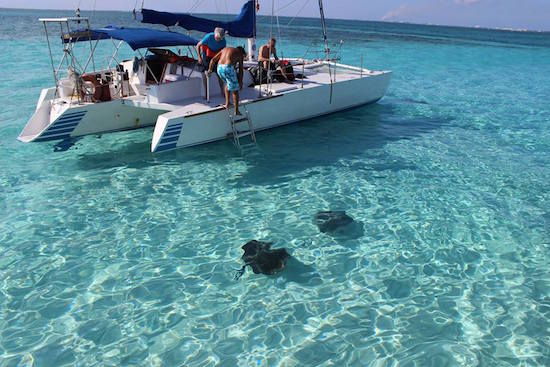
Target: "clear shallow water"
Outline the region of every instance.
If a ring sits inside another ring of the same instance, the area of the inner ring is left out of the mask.
[[[270,366],[337,365],[462,366],[550,365],[550,279],[549,275],[550,171],[550,58],[549,35],[344,21],[328,22],[332,40],[346,39],[342,61],[358,65],[361,52],[366,66],[395,71],[388,95],[378,104],[258,134],[262,154],[240,158],[229,141],[155,156],[149,153],[151,130],[83,138],[67,151],[54,153],[54,144],[23,144],[14,140],[34,109],[41,88],[51,84],[47,53],[36,17],[60,13],[4,10],[0,12],[1,76],[0,143],[2,169],[0,175],[0,362],[1,366],[122,365],[251,365]],[[236,283],[233,272],[241,266],[241,245],[253,238],[274,241],[276,247],[286,247],[294,257],[281,276],[255,276],[250,270]],[[363,235],[344,238],[321,234],[312,222],[316,211],[329,209],[344,209],[363,225]],[[283,30],[282,49],[290,55],[313,41],[305,36],[316,23],[311,20],[298,20]],[[132,23],[128,13],[97,13],[93,24]],[[267,18],[259,31],[268,32]]]

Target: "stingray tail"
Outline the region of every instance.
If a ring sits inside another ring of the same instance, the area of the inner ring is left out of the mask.
[[[245,271],[247,264],[244,264],[241,269],[237,270],[237,272],[234,277],[234,280],[239,280],[243,275]]]

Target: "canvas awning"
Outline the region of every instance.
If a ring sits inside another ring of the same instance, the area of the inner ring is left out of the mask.
[[[198,40],[186,35],[179,33],[146,28],[138,28],[124,27],[109,26],[105,27],[88,30],[79,30],[63,35],[63,42],[76,42],[92,40],[107,39],[111,38],[123,41],[129,45],[134,50],[144,48],[194,45],[198,44]]]

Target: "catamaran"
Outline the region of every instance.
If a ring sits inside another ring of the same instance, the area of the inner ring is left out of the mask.
[[[250,70],[258,66],[256,47],[256,24],[257,0],[250,0],[245,3],[240,13],[233,21],[225,22],[202,18],[187,14],[162,12],[141,8],[142,22],[167,26],[167,31],[140,27],[131,28],[110,26],[92,29],[88,18],[78,16],[63,18],[41,18],[46,34],[55,85],[42,90],[34,113],[18,137],[21,142],[36,142],[69,139],[91,134],[99,134],[154,126],[151,147],[153,153],[202,144],[229,138],[241,150],[256,144],[256,132],[376,102],[386,94],[392,71],[378,71],[342,64],[332,57],[327,38],[322,0],[319,3],[326,57],[319,59],[291,58],[287,60],[299,76],[292,84],[271,80],[264,82],[254,77]],[[243,84],[239,106],[245,113],[241,116],[236,116],[223,106],[225,99],[215,74],[210,75],[198,69],[193,47],[199,42],[190,36],[170,30],[176,25],[189,31],[210,32],[216,27],[224,28],[229,36],[248,39],[247,59],[244,64]],[[110,40],[116,49],[107,67],[96,71],[94,54],[100,40]],[[54,62],[47,28],[52,23],[57,23],[61,32],[63,55],[57,67]],[[124,42],[136,52],[134,59],[118,61],[118,50]],[[84,63],[76,57],[75,47],[89,42],[90,53]],[[187,47],[188,55],[181,56],[181,47]],[[178,53],[171,51],[175,46],[180,48]]]

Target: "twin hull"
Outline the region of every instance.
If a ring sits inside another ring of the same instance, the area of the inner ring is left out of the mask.
[[[46,99],[40,102],[35,113],[19,137],[23,142],[57,140],[92,134],[126,130],[155,125],[152,142],[151,151],[156,152],[206,143],[226,138],[232,131],[228,111],[223,108],[208,109],[204,112],[194,113],[186,106],[176,109],[172,106],[121,99],[112,101],[69,108],[50,123],[44,116],[50,116],[51,101]],[[333,84],[321,84],[315,87],[301,88],[298,81],[283,92],[276,93],[271,96],[248,101],[241,102],[242,110],[248,112],[256,131],[275,127],[355,107],[377,101],[384,96],[389,84],[391,72],[383,72],[378,74],[338,82]]]

